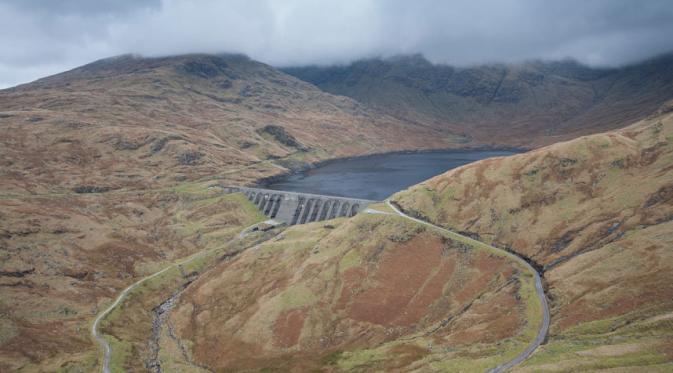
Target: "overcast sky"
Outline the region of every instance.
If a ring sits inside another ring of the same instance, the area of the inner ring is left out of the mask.
[[[573,58],[591,65],[618,65],[636,61],[673,50],[673,0],[426,0],[230,0],[0,0],[0,88],[12,86],[78,66],[102,58],[125,53],[135,53],[148,56],[197,52],[239,52],[275,66],[345,63],[358,58],[413,53],[421,53],[433,61],[462,66],[490,62],[514,62],[533,58],[548,59]]]

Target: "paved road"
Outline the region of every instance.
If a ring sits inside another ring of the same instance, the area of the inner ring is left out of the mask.
[[[550,313],[546,297],[544,293],[540,276],[536,270],[527,262],[522,258],[516,255],[496,247],[490,246],[495,250],[499,251],[518,262],[534,274],[536,292],[543,309],[543,323],[536,337],[523,352],[518,355],[511,360],[495,367],[487,371],[490,373],[498,373],[503,372],[519,364],[528,358],[543,342],[548,332],[550,319]],[[453,235],[459,235],[470,241],[477,243],[483,244],[483,243],[468,237],[419,219],[409,216],[401,211],[388,200],[386,200],[386,204],[395,211],[398,215],[424,225],[429,226],[446,233]]]
[[[113,303],[106,309],[97,316],[92,325],[91,329],[91,333],[93,337],[103,349],[103,362],[101,371],[104,373],[110,373],[110,367],[109,367],[112,349],[106,339],[100,334],[99,327],[102,320],[114,310],[128,295],[131,291],[143,283],[173,268],[176,268],[210,252],[211,251],[203,251],[193,255],[177,263],[171,264],[159,271],[145,277],[139,280],[123,290]],[[241,234],[242,234],[259,223],[256,223],[242,230]]]
[[[370,208],[367,208],[363,211],[368,214],[381,215],[379,214],[386,215],[391,215],[394,213],[386,212]]]

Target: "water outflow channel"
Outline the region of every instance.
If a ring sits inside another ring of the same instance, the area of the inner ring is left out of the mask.
[[[321,195],[336,196],[375,200],[383,200],[394,193],[451,169],[486,158],[516,154],[514,151],[457,151],[448,151],[421,153],[409,153],[385,154],[359,158],[335,160],[308,171],[290,175],[265,186],[269,189]]]

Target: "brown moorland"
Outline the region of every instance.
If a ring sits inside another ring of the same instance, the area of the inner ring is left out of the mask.
[[[262,371],[272,369],[287,371],[351,371],[436,369],[485,369],[494,366],[524,347],[538,331],[540,321],[533,316],[541,313],[532,285],[532,276],[510,259],[496,253],[458,242],[396,216],[361,214],[353,218],[291,227],[275,238],[243,253],[234,260],[220,264],[203,275],[187,288],[169,318],[176,334],[192,352],[179,358],[194,365],[216,371]],[[161,366],[174,366],[176,357],[166,355]]]
[[[143,276],[155,272],[178,259],[223,245],[245,227],[260,219],[260,213],[241,195],[223,196],[198,185],[160,192],[116,193],[51,197],[35,197],[0,199],[0,246],[2,258],[0,273],[0,371],[51,372],[59,371],[86,372],[94,371],[99,362],[100,350],[90,336],[91,321],[118,295],[120,290]]]
[[[260,217],[245,200],[223,200],[203,182],[191,181],[220,179],[233,184],[244,184],[328,158],[405,149],[457,147],[457,137],[445,131],[413,127],[344,97],[334,96],[258,62],[239,56],[190,55],[160,58],[124,56],[103,60],[22,86],[0,91],[0,220],[0,324],[0,371],[89,371],[100,362],[99,350],[89,335],[89,323],[129,284],[186,256],[225,244],[240,228]],[[147,348],[137,338],[151,329],[151,311],[158,303],[146,294],[134,299],[147,308],[140,311],[127,301],[120,308],[133,310],[133,319],[114,314],[101,326],[114,342],[113,366],[130,368],[128,361],[147,353]],[[135,330],[119,330],[120,322]]]
[[[567,371],[627,367],[631,369],[666,370],[673,360],[671,353],[673,298],[673,222],[673,103],[667,103],[655,114],[622,130],[584,137],[510,157],[485,160],[450,171],[395,195],[394,199],[407,211],[437,224],[469,234],[527,257],[543,270],[552,307],[552,321],[549,340],[534,357],[523,365],[522,371]]]
[[[161,305],[200,273],[204,273],[184,294],[158,338],[158,359],[168,367],[198,371],[200,365],[218,367],[349,370],[400,369],[470,370],[491,368],[530,341],[540,312],[530,300],[530,279],[510,262],[486,252],[470,249],[389,217],[359,216],[330,226],[319,224],[291,228],[279,238],[226,261],[221,251],[239,230],[263,217],[240,195],[221,196],[206,180],[245,184],[329,158],[398,150],[479,146],[492,142],[469,141],[449,128],[405,122],[344,97],[331,95],[269,67],[240,56],[194,55],[162,58],[121,57],[104,60],[0,93],[0,311],[0,371],[93,371],[100,363],[100,352],[89,334],[90,323],[128,284],[194,253],[216,252],[214,271],[201,263],[153,283],[140,289],[100,326],[113,344],[113,369],[142,370],[153,351],[153,318]],[[547,267],[546,277],[554,307],[552,339],[528,364],[530,370],[558,365],[566,370],[600,367],[648,365],[648,369],[670,360],[670,268],[667,248],[670,244],[670,109],[627,130],[590,137],[505,160],[488,161],[462,169],[454,193],[432,180],[399,198],[404,208],[415,208],[437,223],[479,234],[483,239],[509,246]],[[220,345],[239,347],[240,356],[229,356]],[[249,295],[251,284],[263,286]]]
[[[447,148],[459,146],[456,136],[446,131],[410,125],[364,106],[351,99],[322,92],[318,88],[244,56],[185,55],[172,57],[150,58],[123,56],[102,60],[21,86],[0,91],[0,125],[4,134],[0,139],[0,194],[83,192],[164,187],[187,181],[219,177],[232,183],[249,183],[324,159],[410,149]]]
[[[234,184],[245,184],[326,158],[395,150],[452,146],[452,136],[431,130],[407,128],[402,122],[373,111],[347,98],[334,96],[258,62],[239,56],[192,55],[160,58],[124,56],[98,61],[80,68],[0,92],[0,255],[0,370],[51,371],[59,369],[88,371],[99,362],[98,349],[89,336],[89,322],[124,288],[141,277],[190,254],[224,244],[257,214],[245,201],[219,201],[204,184],[190,181],[216,178]],[[112,323],[105,331],[116,332]],[[152,308],[151,299],[143,303]]]

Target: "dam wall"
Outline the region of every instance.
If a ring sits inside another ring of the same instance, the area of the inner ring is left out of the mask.
[[[259,188],[243,187],[221,186],[224,191],[228,193],[240,192],[245,194],[267,217],[281,221],[289,225],[301,224],[332,219],[339,217],[350,217],[365,209],[368,205],[377,201],[352,198],[320,195],[315,194],[291,192]]]

